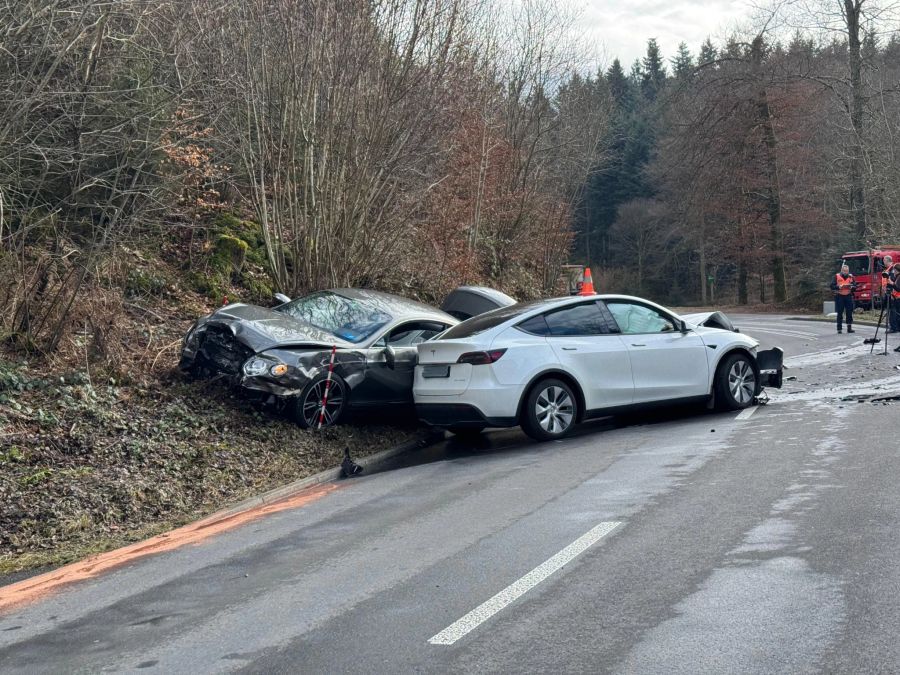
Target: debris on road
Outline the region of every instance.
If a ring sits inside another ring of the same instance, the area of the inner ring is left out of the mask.
[[[363,471],[363,467],[357,464],[351,459],[349,451],[349,445],[344,450],[344,457],[341,466],[341,477],[346,478],[357,475]]]

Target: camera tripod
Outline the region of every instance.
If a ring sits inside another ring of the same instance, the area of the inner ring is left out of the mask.
[[[882,302],[881,310],[876,328],[875,337],[866,339],[864,342],[870,344],[870,354],[874,353],[874,345],[881,341],[878,337],[878,333],[881,327],[883,319],[887,319],[887,324],[884,333],[884,347],[882,355],[887,355],[888,343],[887,335],[889,334],[890,317],[892,309],[892,297],[889,292]]]

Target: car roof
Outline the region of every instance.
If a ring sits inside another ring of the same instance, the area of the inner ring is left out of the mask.
[[[421,302],[393,294],[368,289],[350,288],[335,288],[328,291],[350,299],[365,301],[378,307],[398,320],[416,319],[423,320],[432,320],[452,325],[459,323],[457,319],[438,309]]]
[[[580,301],[594,300],[613,301],[619,300],[623,301],[636,302],[657,308],[677,317],[677,313],[666,307],[645,298],[634,296],[619,294],[598,294],[587,296],[565,296],[549,298],[541,302],[535,302],[533,307],[529,312],[533,311],[538,312],[557,306],[563,306],[567,304],[576,304]]]
[[[481,286],[461,286],[451,291],[451,295],[458,292],[470,293],[476,295],[489,299],[499,305],[510,305],[516,302],[514,298],[498,290],[489,287]]]

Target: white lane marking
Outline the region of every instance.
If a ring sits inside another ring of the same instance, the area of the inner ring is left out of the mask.
[[[606,521],[600,523],[549,559],[443,630],[428,640],[431,645],[451,645],[543,581],[598,541],[610,533],[622,523],[618,521]]]
[[[746,321],[736,320],[742,325],[765,327],[813,335],[819,334],[821,329],[832,326],[835,321],[824,322],[820,322],[816,330],[811,329],[811,324],[803,325],[796,322],[782,322],[760,321]]]
[[[778,335],[784,337],[794,337],[817,341],[818,341],[819,337],[813,334],[793,331],[780,329],[773,329],[750,325],[747,329],[749,335],[750,332],[757,333],[762,333]]]
[[[740,322],[740,328],[750,330],[758,330],[762,332],[779,332],[806,337],[822,337],[827,331],[815,331],[805,330],[801,327],[784,324],[768,323]],[[829,328],[833,328],[832,324],[822,324]]]
[[[758,410],[759,406],[754,406],[745,409],[737,415],[736,420],[744,420],[748,419]]]
[[[795,324],[771,322],[745,322],[741,321],[740,326],[748,326],[770,328],[813,335],[819,334],[819,331],[806,328],[801,325]],[[824,324],[823,322],[822,326],[831,326],[831,324]]]

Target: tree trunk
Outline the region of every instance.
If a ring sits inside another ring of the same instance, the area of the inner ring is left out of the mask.
[[[771,266],[774,287],[773,292],[775,302],[785,302],[787,296],[785,279],[781,227],[781,205],[777,158],[777,141],[772,120],[767,91],[764,83],[760,81],[757,103],[758,114],[764,137],[766,186],[765,197],[770,230]],[[762,37],[758,35],[753,44],[753,60],[758,76],[761,77],[763,54]]]
[[[639,252],[637,257],[638,269],[638,291],[637,295],[642,296],[643,294],[643,256],[641,252]]]
[[[700,258],[700,262],[699,266],[700,272],[701,302],[705,307],[707,301],[707,272],[705,252],[705,246],[701,243],[699,252]]]
[[[866,243],[867,226],[866,217],[863,150],[864,124],[863,114],[864,100],[862,88],[862,62],[860,32],[861,7],[865,0],[844,0],[844,15],[848,37],[850,82],[850,119],[854,137],[852,143],[850,165],[850,190],[849,199],[856,239],[861,246]]]
[[[767,301],[765,286],[765,276],[764,272],[761,268],[758,273],[759,289],[760,301],[764,305]]]
[[[748,273],[747,264],[742,254],[739,264],[738,279],[738,304],[744,305],[748,305]]]

